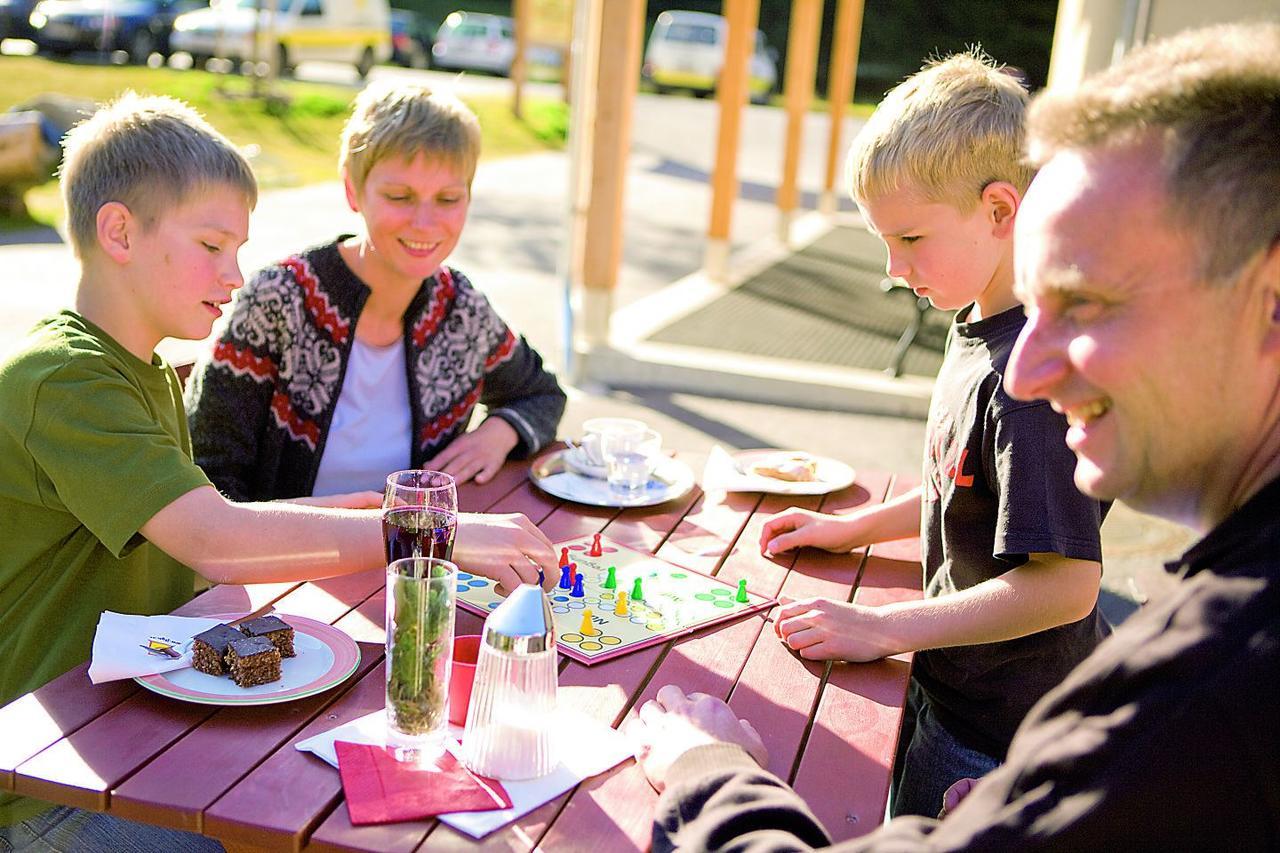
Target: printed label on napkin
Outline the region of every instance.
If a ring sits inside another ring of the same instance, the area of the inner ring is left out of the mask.
[[[130,615],[103,611],[96,629],[88,674],[93,684],[109,681],[168,672],[191,665],[190,640],[196,635],[218,624],[218,619],[195,617]],[[167,646],[177,653],[176,657],[161,650]]]

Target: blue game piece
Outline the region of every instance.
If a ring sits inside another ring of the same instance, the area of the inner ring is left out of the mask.
[[[561,567],[561,578],[558,585],[560,589],[571,589],[570,577],[571,567],[570,565],[565,565]]]
[[[576,598],[581,598],[585,596],[584,587],[584,577],[579,574],[575,581],[570,596]]]
[[[539,566],[538,571],[538,578],[537,585],[540,587],[544,586],[545,582],[545,573]]]

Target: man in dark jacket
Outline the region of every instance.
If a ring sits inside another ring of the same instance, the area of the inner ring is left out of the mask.
[[[1041,94],[1029,116],[1029,154],[1040,169],[1017,218],[1017,288],[1029,315],[1004,381],[1013,396],[1048,399],[1071,423],[1066,441],[1077,456],[1076,485],[1093,497],[1113,499],[1198,528],[1204,537],[1169,568],[1183,579],[1172,594],[1135,615],[1034,707],[1014,738],[1006,764],[983,779],[944,820],[900,819],[841,849],[894,850],[1280,849],[1280,466],[1280,157],[1280,26],[1255,24],[1198,30],[1143,48],[1071,92]],[[756,764],[764,751],[758,735],[718,700],[666,687],[642,709],[637,729],[645,771],[662,794],[655,822],[654,849],[805,849],[830,843],[824,830],[791,789]]]

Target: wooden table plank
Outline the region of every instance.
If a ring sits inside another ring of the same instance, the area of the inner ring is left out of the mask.
[[[141,689],[126,700],[25,762],[16,769],[14,790],[20,794],[78,807],[102,811],[108,808],[110,790],[119,782],[214,713],[217,708],[163,699]]]
[[[352,685],[380,663],[382,654],[376,646],[360,645],[361,658],[354,676],[337,689],[288,703],[255,707],[223,708],[171,746],[112,792],[111,812],[123,818],[198,832],[203,830],[203,811],[252,770],[266,753],[288,743],[328,705],[340,699]]]
[[[0,788],[13,790],[15,768],[28,761],[45,749],[126,700],[140,689],[133,680],[115,681],[92,687],[87,676],[88,662],[52,680],[32,693],[26,694],[0,709],[0,732],[21,733],[21,737],[7,737],[0,741]]]
[[[863,835],[882,823],[910,669],[910,654],[866,664],[837,664],[831,667],[814,719],[814,724],[795,773],[794,784],[836,841]],[[880,543],[868,549],[853,600],[861,604],[877,605],[919,596],[920,565],[879,558]],[[908,553],[914,539],[894,543],[893,553]],[[889,484],[888,495],[902,493],[897,482]],[[847,784],[832,786],[831,778],[849,779]]]
[[[382,666],[375,666],[349,690],[287,742],[266,755],[265,759],[204,812],[204,833],[233,842],[279,849],[300,850],[310,833],[337,803],[341,795],[341,781],[334,769],[313,756],[296,751],[294,743],[347,723],[384,706],[385,676]],[[381,648],[362,645],[362,656],[380,654]]]

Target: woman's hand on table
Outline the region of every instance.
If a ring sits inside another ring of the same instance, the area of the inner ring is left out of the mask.
[[[782,596],[774,616],[774,631],[785,645],[808,660],[839,660],[853,662],[864,662],[878,660],[901,651],[886,634],[884,612],[879,608],[819,598],[795,600]]]
[[[519,441],[519,436],[511,425],[499,417],[489,417],[474,430],[460,435],[434,457],[426,461],[423,467],[434,470],[440,470],[453,475],[457,483],[461,484],[473,479],[480,484],[486,483],[495,475]]]
[[[762,766],[767,766],[768,753],[759,734],[748,721],[739,718],[724,701],[698,692],[687,694],[677,686],[667,685],[658,690],[655,698],[642,706],[637,717],[628,724],[627,733],[637,745],[637,757],[649,781],[660,792],[665,788],[667,775],[673,763],[689,750],[699,746],[722,743],[737,744]]]
[[[498,581],[509,591],[522,583],[538,584],[539,568],[544,574],[543,587],[559,579],[557,560],[550,540],[523,514],[461,513],[458,517],[458,526],[452,560],[466,571]]]

